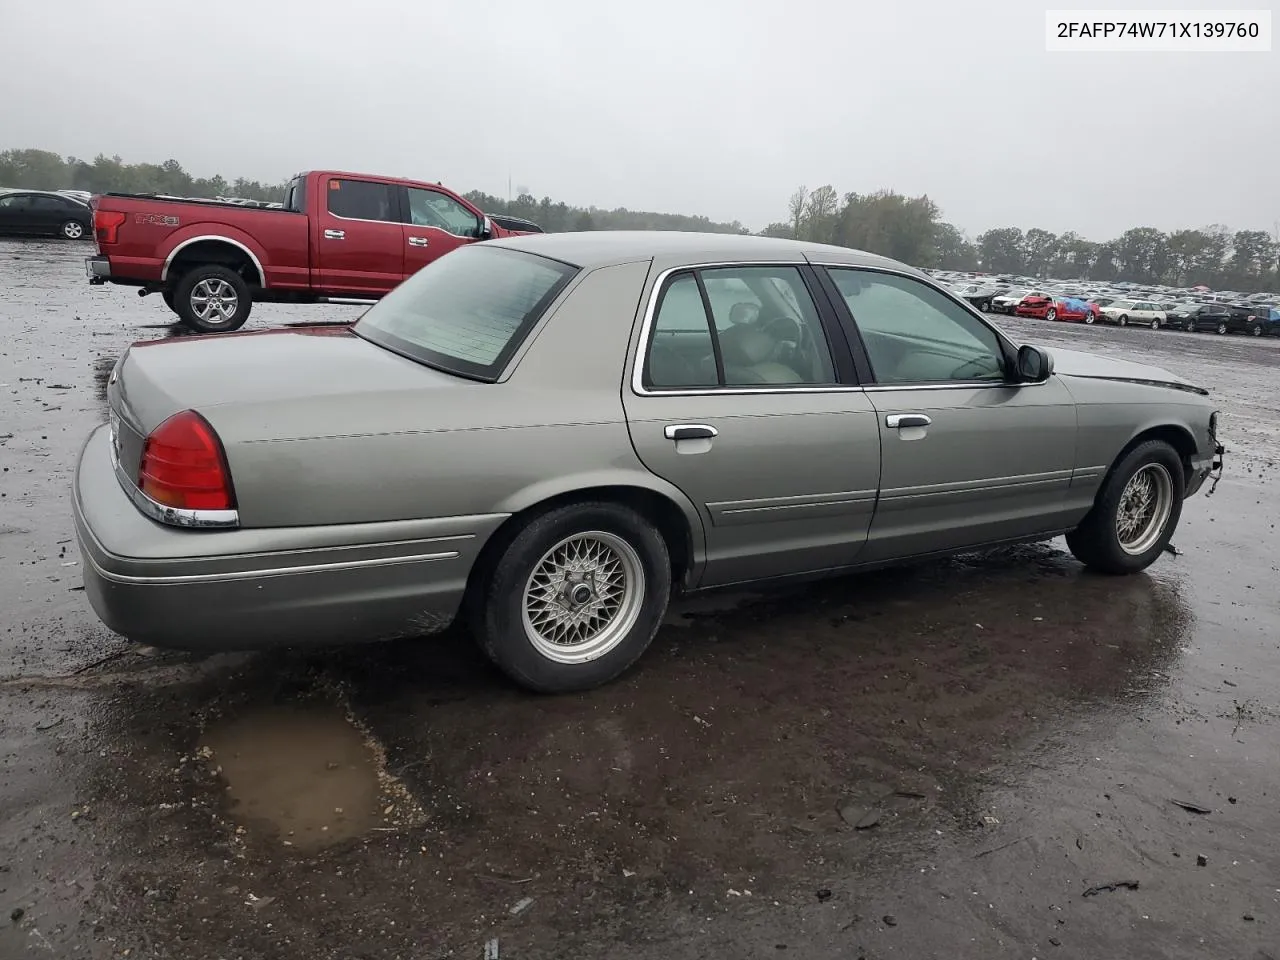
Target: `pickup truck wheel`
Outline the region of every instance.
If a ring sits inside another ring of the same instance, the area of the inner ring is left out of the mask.
[[[665,541],[651,523],[629,508],[608,502],[589,502],[560,507],[536,517],[523,527],[483,576],[469,612],[470,628],[489,659],[518,684],[536,692],[558,693],[590,689],[612,680],[631,666],[647,649],[665,614],[671,587],[671,567]]]
[[[1255,325],[1250,328],[1250,334],[1256,337],[1261,336],[1263,331],[1261,326]]]
[[[1132,574],[1145,569],[1159,557],[1170,540],[1180,519],[1185,487],[1184,467],[1176,451],[1163,440],[1148,440],[1134,447],[1115,464],[1105,480],[1092,508],[1080,525],[1066,537],[1068,547],[1075,557],[1091,569],[1113,575]]]
[[[232,332],[242,326],[248,318],[252,305],[249,287],[240,275],[228,267],[217,265],[203,265],[194,267],[181,276],[173,291],[174,309],[186,324],[201,333]]]

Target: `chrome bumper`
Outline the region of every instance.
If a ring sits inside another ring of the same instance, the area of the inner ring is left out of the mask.
[[[103,255],[97,255],[86,258],[85,263],[86,273],[92,285],[101,285],[111,278],[111,270],[108,258]]]

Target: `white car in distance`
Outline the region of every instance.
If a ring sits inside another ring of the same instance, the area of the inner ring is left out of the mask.
[[[1132,323],[1145,325],[1156,331],[1167,321],[1166,313],[1154,303],[1146,300],[1123,299],[1114,301],[1100,310],[1100,319],[1120,326],[1126,326]]]

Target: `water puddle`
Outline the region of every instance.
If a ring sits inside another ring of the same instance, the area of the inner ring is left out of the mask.
[[[249,828],[269,830],[300,850],[314,850],[362,835],[384,823],[378,757],[361,732],[330,706],[274,706],[254,710],[212,725],[201,739],[202,752],[207,748],[226,782],[230,817]]]

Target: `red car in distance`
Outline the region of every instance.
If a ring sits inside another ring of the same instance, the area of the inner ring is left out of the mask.
[[[1094,324],[1100,312],[1097,305],[1080,299],[1052,297],[1038,294],[1033,294],[1023,298],[1016,308],[1015,313],[1019,316],[1041,319]]]

